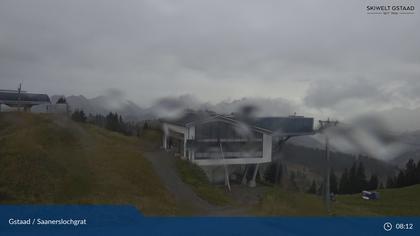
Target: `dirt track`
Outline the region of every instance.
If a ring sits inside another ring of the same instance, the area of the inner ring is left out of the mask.
[[[161,150],[156,150],[158,151],[147,152],[143,154],[152,164],[155,171],[168,190],[172,193],[176,201],[179,206],[188,208],[193,211],[196,215],[227,216],[239,216],[250,215],[249,211],[250,205],[255,204],[257,198],[262,189],[261,188],[251,189],[245,186],[232,186],[232,193],[230,193],[234,199],[238,200],[235,206],[220,207],[211,204],[197,196],[190,186],[184,183],[177,172],[175,164],[175,158],[171,154]]]
[[[174,197],[177,203],[182,206],[190,206],[193,210],[198,211],[199,214],[207,212],[214,207],[214,206],[205,201],[198,197],[192,189],[186,184],[182,181],[176,170],[175,161],[174,157],[171,154],[164,151],[156,151],[152,152],[146,152],[144,155],[152,164],[156,173],[169,191]]]

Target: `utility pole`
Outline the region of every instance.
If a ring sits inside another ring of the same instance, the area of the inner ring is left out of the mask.
[[[330,186],[330,168],[331,170],[330,162],[329,141],[329,137],[327,133],[324,133],[325,137],[325,153],[326,169],[324,187],[325,185],[325,206],[328,213],[330,213],[331,209],[331,205],[330,203],[331,199]],[[326,129],[330,127],[338,125],[338,121],[332,121],[331,122],[329,118],[326,120],[319,120],[320,127],[319,128],[319,132],[322,132],[321,133]]]
[[[18,98],[17,96],[18,104],[18,111],[20,111],[21,103],[21,91],[22,85],[20,82],[18,89],[17,93],[18,91]]]

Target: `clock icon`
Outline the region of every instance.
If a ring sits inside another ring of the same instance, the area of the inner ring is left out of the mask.
[[[383,226],[383,227],[385,231],[389,231],[392,230],[393,226],[392,225],[390,222],[386,222]]]

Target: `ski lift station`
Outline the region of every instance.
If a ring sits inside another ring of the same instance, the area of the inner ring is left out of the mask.
[[[20,88],[17,90],[0,90],[0,106],[2,105],[6,105],[9,107],[19,108],[23,108],[26,111],[28,111],[34,106],[46,104],[50,104],[51,102],[49,96],[45,94],[41,94],[27,93],[26,91],[22,91]]]
[[[255,186],[255,180],[259,167],[265,163],[272,163],[272,154],[273,146],[277,145],[281,142],[295,136],[310,135],[314,134],[313,126],[315,119],[301,116],[277,117],[265,117],[253,119],[246,119],[230,115],[222,115],[211,112],[203,111],[196,112],[190,111],[175,119],[166,119],[162,120],[163,138],[163,148],[167,150],[172,150],[183,159],[187,160],[198,165],[205,171],[211,182],[218,182],[227,181],[240,175],[243,183],[247,183],[251,186]],[[246,179],[248,169],[252,169],[250,180]]]
[[[20,85],[17,90],[4,90],[0,89],[0,111],[13,111],[23,109],[23,111],[39,113],[49,113],[64,114],[69,112],[69,106],[66,102],[64,103],[52,103],[50,98],[47,94],[29,93],[22,90]]]

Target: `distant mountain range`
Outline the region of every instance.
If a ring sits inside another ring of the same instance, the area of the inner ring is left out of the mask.
[[[170,97],[161,99],[149,107],[143,108],[131,101],[127,100],[121,96],[110,94],[91,98],[87,98],[81,95],[77,96],[70,96],[66,97],[68,103],[73,110],[78,109],[82,109],[88,114],[106,114],[110,112],[116,112],[123,116],[125,120],[132,121],[137,121],[153,119],[162,117],[175,116],[186,109],[205,109],[214,111],[219,113],[226,114],[237,111],[242,107],[250,104],[256,108],[258,116],[287,116],[296,112],[301,115],[304,112],[295,108],[287,101],[282,99],[256,98],[245,98],[229,101],[224,101],[216,104],[202,103],[193,96],[185,95],[177,97]],[[406,132],[399,134],[391,134],[392,143],[379,144],[375,134],[369,134],[370,138],[362,143],[376,143],[370,149],[374,152],[382,153],[393,149],[393,145],[401,149],[394,153],[391,157],[383,158],[395,165],[403,166],[411,158],[416,161],[420,160],[420,131]],[[317,149],[324,149],[324,139],[317,135],[292,138],[289,143],[300,146]],[[383,112],[375,114],[386,118],[387,125],[391,124],[390,116],[397,120],[407,110],[393,109],[387,113]],[[338,147],[338,151],[345,153],[357,154],[357,152],[367,154],[363,149],[348,150]],[[408,122],[405,127],[415,127],[416,120],[411,118],[405,118],[404,122]],[[412,109],[409,113],[414,117],[420,113]],[[61,96],[51,96],[52,102],[56,102]],[[332,139],[332,144],[334,149],[334,144],[341,144],[343,140],[339,140],[335,143]],[[361,128],[366,131],[366,126]],[[357,135],[355,139],[360,139]],[[347,147],[346,145],[340,145]]]
[[[114,96],[109,94],[92,98],[87,98],[82,95],[65,97],[72,110],[78,109],[82,109],[88,114],[106,114],[110,112],[116,112],[120,114],[127,120],[138,121],[163,117],[175,116],[186,109],[194,109],[211,110],[219,113],[226,114],[238,111],[242,107],[251,104],[255,107],[256,112],[261,116],[274,115],[287,116],[299,111],[294,110],[288,101],[282,99],[254,98],[245,98],[229,101],[224,101],[216,104],[202,103],[192,96],[186,95],[175,97],[162,98],[148,108],[143,108],[131,101],[119,96]],[[50,98],[54,104],[61,96],[55,95]]]
[[[66,97],[67,102],[70,106],[73,111],[77,109],[82,110],[87,114],[101,114],[105,115],[111,112],[116,112],[124,117],[125,120],[133,121],[137,121],[148,118],[143,109],[133,102],[129,101],[130,100],[115,99],[109,96],[99,96],[94,98],[88,99],[82,95],[77,96],[70,96]],[[51,97],[51,100],[54,104],[61,96],[56,95]]]

